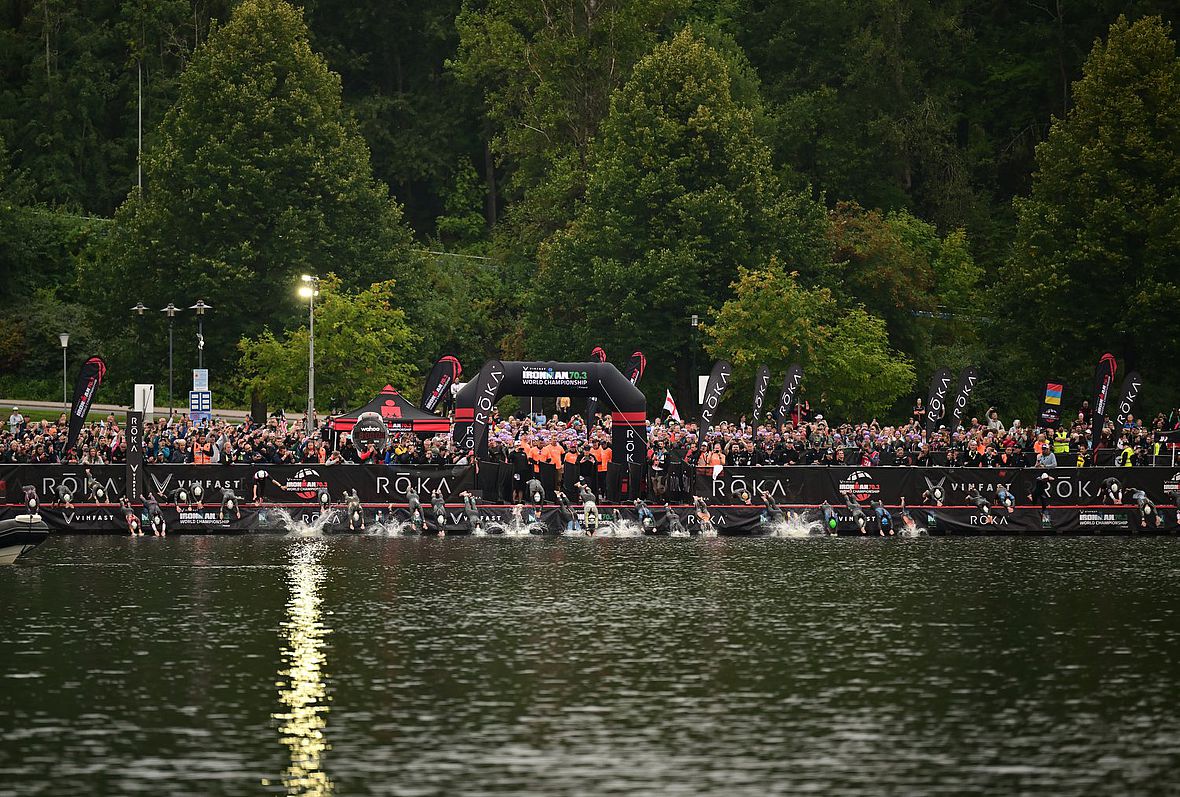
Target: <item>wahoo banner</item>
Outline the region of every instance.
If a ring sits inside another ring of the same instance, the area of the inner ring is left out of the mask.
[[[646,356],[640,351],[635,351],[629,359],[623,374],[633,385],[637,385],[641,378],[646,368]]]
[[[759,418],[765,401],[765,397],[771,375],[769,367],[764,364],[759,366],[755,376],[752,415],[752,420],[756,422]]]
[[[473,420],[470,430],[467,451],[474,450],[478,456],[486,456],[488,434],[488,430],[500,386],[505,374],[504,366],[500,360],[488,360],[480,371],[477,377]]]
[[[587,426],[593,425],[596,416],[598,399],[595,395],[587,399],[585,419]],[[604,349],[600,346],[597,346],[592,350],[590,360],[600,363],[604,363],[608,360]]]
[[[928,434],[933,434],[946,414],[952,378],[952,371],[945,366],[936,371],[931,380],[927,406],[926,427]]]
[[[461,378],[462,368],[457,358],[451,355],[445,355],[436,362],[424,385],[420,407],[426,411],[433,412],[440,404],[444,406],[452,403],[451,387]]]
[[[73,449],[94,400],[95,395],[105,376],[106,365],[101,357],[92,356],[82,365],[75,383],[74,396],[69,421],[68,434],[63,453],[67,453]]]
[[[951,422],[948,426],[949,430],[952,434],[962,425],[971,393],[978,380],[978,373],[976,368],[968,365],[961,373],[952,407]]]
[[[1109,353],[1105,353],[1100,360],[1095,370],[1093,390],[1093,398],[1091,402],[1091,423],[1092,445],[1096,449],[1099,445],[1104,425],[1108,400],[1114,377],[1117,371],[1117,364],[1113,355]]]
[[[786,421],[790,416],[791,408],[795,403],[803,377],[803,371],[800,365],[793,362],[789,367],[782,386],[777,411],[777,417],[780,423]]]
[[[709,431],[713,425],[719,411],[720,400],[728,387],[732,373],[732,364],[724,360],[720,360],[715,363],[707,383],[704,400],[702,404],[698,439],[703,446]]]
[[[1142,388],[1142,381],[1138,372],[1130,372],[1124,381],[1119,401],[1116,410],[1116,433],[1125,427],[1132,415],[1134,405]]]
[[[1038,416],[1039,426],[1047,428],[1055,428],[1061,419],[1061,410],[1063,398],[1064,384],[1063,380],[1050,380],[1046,384]]]

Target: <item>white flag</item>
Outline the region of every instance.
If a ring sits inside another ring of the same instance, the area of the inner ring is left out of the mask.
[[[672,419],[679,423],[681,420],[674,400],[669,389],[666,392],[666,397],[663,409],[671,414]]]

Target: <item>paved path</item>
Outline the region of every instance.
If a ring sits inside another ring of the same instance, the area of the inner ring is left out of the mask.
[[[0,398],[0,411],[5,419],[14,406],[24,409],[49,411],[62,410],[63,406],[61,402],[36,401],[16,399]],[[213,417],[240,420],[245,419],[249,413],[243,410],[221,409],[214,409],[212,413]],[[129,409],[127,405],[104,404],[93,404],[90,412],[114,413],[119,414],[126,413]],[[162,407],[157,405],[154,415],[158,417],[167,417],[167,406]],[[175,407],[177,414],[187,414],[187,405]]]

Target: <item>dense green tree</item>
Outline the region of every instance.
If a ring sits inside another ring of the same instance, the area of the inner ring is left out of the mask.
[[[513,203],[509,251],[530,260],[539,242],[572,219],[574,203],[583,194],[590,147],[609,108],[611,93],[627,79],[632,68],[657,42],[660,33],[676,14],[684,0],[605,0],[591,4],[566,0],[551,5],[525,0],[493,0],[483,5],[467,4],[456,20],[461,42],[451,66],[460,79],[481,89],[492,134],[492,148],[507,176],[501,193]]]
[[[156,309],[171,301],[186,305],[201,297],[217,309],[206,329],[208,360],[214,369],[226,362],[234,342],[267,326],[279,330],[298,318],[297,282],[299,273],[337,272],[347,289],[403,274],[411,259],[409,235],[385,186],[372,178],[367,148],[341,105],[340,80],[311,48],[300,12],[281,0],[243,0],[226,26],[215,29],[181,77],[178,102],[169,110],[145,159],[145,195],[133,194],[116,215],[113,228],[95,263],[86,269],[82,280],[113,323],[120,325],[134,298]],[[148,354],[159,358],[159,344]]]
[[[740,265],[751,267],[777,256],[798,269],[816,272],[826,256],[823,213],[808,198],[782,191],[772,171],[767,147],[755,136],[751,111],[733,100],[726,62],[687,28],[639,62],[627,84],[617,94],[594,151],[588,196],[572,226],[552,236],[542,249],[536,287],[530,297],[530,333],[537,351],[574,355],[602,342],[609,351],[645,350],[656,389],[674,373],[686,386],[693,342],[688,316],[719,307]]]
[[[407,220],[423,237],[430,234],[459,172],[485,165],[480,96],[476,89],[459,81],[445,65],[458,48],[459,34],[454,21],[462,5],[461,0],[420,3],[391,3],[386,0],[309,0],[304,6],[315,50],[322,52],[332,69],[341,75],[345,105],[357,118],[360,131],[371,148],[374,172],[405,205]],[[481,190],[464,211],[484,212],[484,196]]]
[[[824,267],[821,282],[846,304],[862,304],[885,321],[891,344],[914,361],[919,374],[929,373],[941,365],[973,362],[972,354],[978,356],[978,312],[981,305],[981,270],[974,262],[965,232],[959,228],[943,236],[931,225],[904,211],[867,211],[854,204],[840,202],[830,214],[830,234],[834,247],[833,262]]]
[[[775,374],[784,374],[789,363],[798,362],[804,367],[806,395],[811,404],[845,419],[862,419],[883,413],[911,389],[915,374],[910,360],[890,347],[884,321],[859,307],[841,308],[829,289],[807,290],[774,259],[765,268],[754,270],[741,269],[730,299],[714,314],[712,323],[706,325],[707,349],[712,357],[730,359],[737,371],[736,384],[749,384],[757,366],[765,362]]]
[[[318,409],[351,408],[368,400],[388,382],[405,391],[414,386],[417,370],[413,363],[419,338],[409,330],[403,311],[397,308],[398,293],[392,280],[380,281],[357,293],[346,292],[334,274],[321,279],[315,305],[316,397]],[[244,338],[238,342],[241,398],[244,402],[256,392],[272,406],[306,407],[309,346],[309,329],[305,324],[276,337],[268,328],[254,338]]]
[[[1180,248],[1180,66],[1169,26],[1156,17],[1132,23],[1122,18],[1111,27],[1108,40],[1096,44],[1073,91],[1074,105],[1067,117],[1055,122],[1047,140],[1038,147],[1032,197],[1018,202],[1019,228],[1011,262],[1005,275],[1005,290],[1021,299],[1009,305],[1009,331],[1031,355],[1034,367],[1072,378],[1073,384],[1088,384],[1088,372],[1102,351],[1113,351],[1126,369],[1140,369],[1153,385],[1177,389],[1174,365],[1180,353],[1180,322],[1174,310],[1180,297],[1180,282],[1174,260]]]

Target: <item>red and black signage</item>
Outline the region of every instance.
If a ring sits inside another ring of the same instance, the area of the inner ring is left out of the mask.
[[[1112,354],[1106,353],[1102,357],[1096,367],[1093,386],[1093,397],[1091,403],[1091,431],[1094,447],[1097,448],[1100,441],[1105,421],[1107,406],[1113,381],[1117,370],[1117,364]]]
[[[634,351],[628,361],[624,371],[624,375],[633,385],[637,385],[646,369],[646,356],[640,351]]]
[[[69,420],[68,435],[65,445],[64,452],[72,451],[106,372],[106,365],[101,357],[92,356],[82,365],[75,383],[74,396]]]
[[[422,398],[419,406],[426,411],[433,412],[438,407],[453,404],[452,387],[461,378],[462,368],[458,359],[451,355],[445,355],[436,362],[424,385]]]
[[[593,425],[597,414],[597,408],[598,400],[597,396],[591,396],[587,399],[585,419],[587,425]],[[607,362],[607,356],[604,349],[600,346],[595,346],[591,353],[591,361],[602,363]]]

